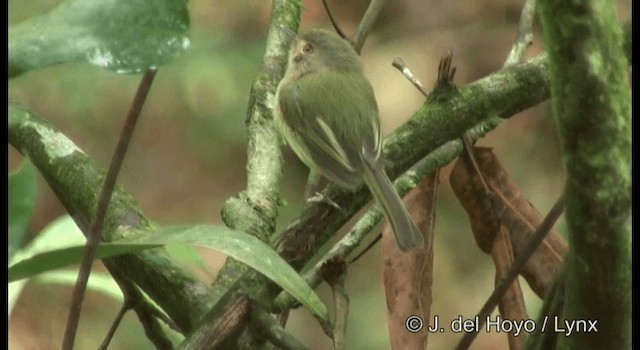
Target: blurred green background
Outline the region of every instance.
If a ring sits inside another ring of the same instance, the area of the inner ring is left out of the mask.
[[[225,200],[245,188],[246,136],[244,123],[249,91],[261,64],[271,7],[271,1],[190,0],[189,5],[191,20],[191,49],[159,70],[120,176],[120,184],[137,199],[146,216],[161,224],[196,223],[221,223],[220,211]],[[435,82],[438,62],[448,49],[453,51],[457,85],[465,85],[500,69],[515,37],[522,1],[511,0],[452,1],[389,0],[362,52],[363,67],[375,90],[381,114],[383,131],[386,135],[404,122],[425,100],[391,65],[393,59],[400,56],[428,88]],[[36,71],[9,81],[9,97],[52,121],[83,150],[106,168],[140,76],[119,75],[82,64],[68,64]],[[441,171],[437,213],[432,313],[448,321],[460,315],[471,317],[476,313],[492,289],[494,277],[492,260],[476,247],[465,214],[449,188],[449,165]],[[534,206],[541,212],[547,212],[561,193],[565,179],[560,156],[559,145],[549,103],[544,103],[512,117],[478,143],[492,148]],[[57,349],[61,341],[70,297],[70,287],[28,283],[10,318],[9,345],[12,349]],[[378,245],[349,269],[347,284],[351,302],[348,349],[388,349],[380,250]],[[77,344],[77,349],[97,348],[119,306],[114,300],[90,290],[84,307]],[[282,186],[287,205],[281,208],[280,228],[290,223],[299,211],[307,170],[289,149],[284,150],[286,163]],[[295,310],[287,328],[312,349],[331,349],[331,343],[306,311]],[[29,229],[32,236],[66,211],[40,177],[37,205]],[[151,349],[134,315],[128,313],[113,342],[112,349]],[[369,1],[329,0],[332,11],[345,32],[352,33]],[[9,25],[46,12],[60,2],[51,0],[8,1]],[[320,0],[305,0],[301,29],[331,27]],[[472,349],[507,349],[505,334],[480,334]],[[226,257],[213,251],[201,251],[212,273],[195,272],[209,283]],[[430,349],[450,348],[461,336],[449,332],[429,335]],[[540,303],[523,281],[530,318],[535,318]],[[534,43],[525,57],[533,57],[544,50],[540,28],[536,22]],[[620,21],[630,19],[630,1],[618,1]],[[9,169],[16,167],[22,157],[9,146]],[[318,291],[330,306],[330,290],[324,285]],[[555,229],[565,232],[563,221]]]

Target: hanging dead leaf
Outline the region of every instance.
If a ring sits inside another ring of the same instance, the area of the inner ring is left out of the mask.
[[[407,330],[406,321],[411,317],[418,317],[425,322],[430,319],[430,309],[432,300],[433,242],[433,231],[435,220],[435,208],[438,170],[425,179],[405,197],[405,202],[414,220],[423,233],[425,244],[423,248],[415,248],[403,253],[397,246],[393,233],[387,222],[383,230],[382,245],[384,260],[384,271],[383,275],[388,313],[387,317],[390,340],[392,349],[425,349],[428,339],[427,324],[422,324],[423,328],[414,333]]]
[[[500,314],[503,319],[519,322],[519,321],[528,319],[524,299],[519,280],[515,279],[500,300],[499,307]],[[496,284],[506,273],[513,263],[515,259],[509,233],[505,227],[501,225],[500,231],[495,238],[491,253],[496,269],[495,280]],[[526,338],[526,332],[514,329],[508,333],[509,350],[514,350],[523,349]]]
[[[489,254],[500,225],[505,227],[509,232],[513,246],[514,256],[518,256],[522,251],[530,237],[542,221],[542,216],[530,203],[501,165],[490,148],[475,147],[474,152],[479,167],[493,195],[493,201],[487,197],[475,174],[469,171],[465,161],[461,158],[457,160],[450,176],[450,183],[457,197],[469,216],[473,233],[478,245],[484,252]],[[539,297],[543,297],[546,289],[550,286],[568,249],[566,242],[558,233],[552,230],[522,269],[521,273],[532,289]]]

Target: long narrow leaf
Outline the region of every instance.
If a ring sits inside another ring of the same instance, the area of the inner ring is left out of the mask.
[[[324,320],[328,320],[328,311],[317,295],[295,270],[288,265],[273,249],[256,238],[247,234],[229,229],[223,226],[207,225],[190,225],[188,226],[175,226],[162,228],[151,234],[139,236],[134,240],[121,241],[113,243],[104,243],[99,245],[97,254],[98,258],[112,257],[121,254],[131,253],[155,247],[170,245],[195,245],[217,250],[230,256],[248,265],[261,273],[279,285],[298,300],[314,314]],[[9,282],[30,277],[42,272],[79,263],[84,246],[75,246],[67,248],[41,253],[30,258],[19,262],[9,268]]]
[[[328,320],[328,312],[325,306],[304,279],[270,247],[251,235],[229,229],[223,226],[205,225],[190,225],[188,226],[176,226],[164,228],[150,235],[136,239],[136,242],[150,244],[156,243],[171,244],[187,244],[196,245],[217,250],[230,256],[248,265],[276,283],[298,300],[314,314],[324,320]]]
[[[79,263],[84,249],[84,245],[79,245],[40,253],[16,263],[9,268],[8,273],[8,281],[11,282],[31,277],[40,273]],[[130,253],[137,252],[142,250],[161,246],[161,244],[124,243],[105,243],[98,246],[97,257],[99,259]]]

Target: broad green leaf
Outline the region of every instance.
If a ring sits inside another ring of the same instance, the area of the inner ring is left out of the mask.
[[[9,267],[8,274],[8,281],[11,282],[31,277],[44,272],[63,267],[78,264],[81,260],[84,249],[84,245],[75,246],[43,252],[18,262]],[[96,255],[96,259],[101,259],[134,252],[161,246],[161,244],[127,243],[104,243],[99,245]]]
[[[69,215],[65,215],[54,220],[45,227],[29,244],[15,252],[15,255],[9,258],[9,265],[12,265],[14,261],[19,261],[34,256],[35,254],[60,248],[83,244],[85,239],[73,220]],[[8,287],[8,313],[10,314],[27,280],[21,280],[21,281],[10,283]]]
[[[150,235],[137,238],[135,241],[141,243],[188,244],[211,248],[226,254],[248,265],[276,283],[298,300],[314,314],[324,320],[328,321],[328,312],[325,306],[313,290],[295,270],[287,263],[270,247],[251,235],[229,229],[223,226],[205,225],[191,225],[187,226],[179,226],[165,227]]]
[[[35,200],[37,192],[35,168],[29,160],[25,159],[17,170],[9,176],[8,189],[8,259],[12,257],[21,245],[23,241],[27,226],[35,205]]]
[[[276,283],[300,302],[315,315],[324,320],[328,320],[328,311],[320,299],[302,277],[270,247],[254,237],[245,233],[231,230],[223,226],[205,225],[191,225],[187,226],[175,226],[163,228],[154,233],[135,239],[138,243],[191,244],[214,249],[230,256],[250,266]]]
[[[9,266],[15,262],[32,257],[37,254],[63,248],[67,248],[84,244],[85,239],[82,233],[73,220],[69,215],[63,215],[49,223],[43,230],[39,232],[33,240],[26,246],[20,249],[9,261]]]
[[[192,246],[184,245],[167,245],[165,248],[169,256],[175,261],[185,265],[194,265],[203,271],[210,275],[214,275],[210,270],[202,256],[196,247]]]
[[[97,66],[121,73],[136,73],[165,64],[189,46],[187,32],[190,24],[185,0],[67,0],[46,14],[22,22],[9,29],[9,76],[14,77],[28,71],[60,63],[75,62],[85,60]]]
[[[258,271],[279,285],[304,305],[314,314],[324,320],[328,320],[328,311],[315,293],[296,271],[287,264],[273,249],[256,238],[241,232],[231,230],[223,226],[207,225],[191,225],[166,227],[155,231],[151,234],[138,236],[135,240],[123,240],[118,242],[100,244],[97,251],[98,259],[165,245],[196,245],[217,250],[230,256],[244,263]],[[32,276],[39,273],[78,263],[81,257],[83,245],[54,251],[42,253],[17,263],[9,268],[9,282]]]

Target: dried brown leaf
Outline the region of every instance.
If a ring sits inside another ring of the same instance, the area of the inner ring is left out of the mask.
[[[516,279],[502,297],[499,304],[499,308],[502,319],[519,322],[519,321],[528,319],[525,303],[520,284],[518,279]],[[496,269],[496,276],[495,280],[497,284],[501,277],[504,276],[514,261],[513,248],[509,234],[505,227],[501,226],[501,230],[496,236],[491,253]],[[518,335],[516,329],[508,333],[509,350],[515,350],[524,348],[525,337],[526,333],[520,330]]]
[[[508,229],[513,246],[514,256],[518,256],[524,248],[530,237],[542,221],[543,217],[530,203],[501,165],[490,148],[475,147],[475,155],[480,169],[494,197],[494,204],[497,211],[497,217],[490,200],[486,197],[478,179],[469,169],[462,158],[457,160],[450,177],[450,182],[457,197],[469,216],[473,233],[479,247],[485,252],[489,254],[496,234],[499,230],[499,226],[503,226]],[[543,242],[522,269],[521,274],[536,294],[542,298],[545,292],[552,282],[568,249],[566,242],[557,232],[551,230]]]
[[[416,316],[424,320],[429,320],[432,297],[431,287],[433,278],[433,229],[435,221],[435,209],[438,170],[428,177],[405,197],[405,203],[409,209],[414,220],[423,233],[425,244],[423,248],[418,248],[403,252],[397,247],[393,233],[387,223],[383,229],[382,246],[384,258],[384,282],[388,314],[388,326],[391,345],[391,349],[425,349],[428,340],[427,323],[420,331],[413,333],[407,330],[405,323],[409,317]]]

